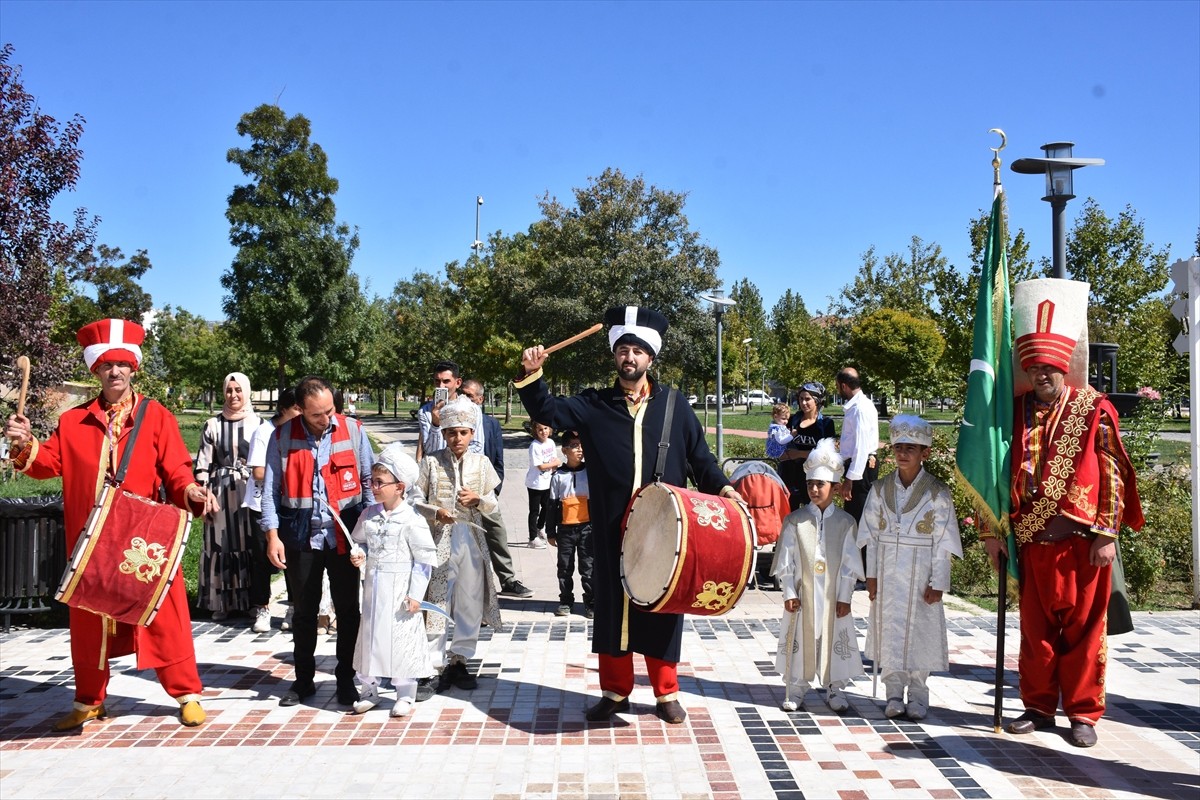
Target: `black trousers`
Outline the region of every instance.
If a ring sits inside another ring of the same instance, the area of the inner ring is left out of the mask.
[[[528,527],[529,539],[533,540],[546,527],[550,502],[550,489],[539,490],[527,487],[529,506],[528,519]]]
[[[248,542],[251,555],[249,600],[253,606],[268,606],[271,598],[271,578],[277,571],[270,563],[266,554],[266,534],[260,528],[261,512],[251,510],[251,529]]]
[[[287,550],[286,557],[293,592],[294,613],[292,625],[296,679],[293,686],[305,690],[313,685],[315,676],[316,623],[322,592],[322,575],[328,571],[331,597],[337,617],[336,651],[337,661],[335,673],[339,686],[353,686],[355,674],[353,659],[360,621],[359,594],[359,570],[350,563],[349,553],[340,554],[333,550]]]
[[[592,607],[594,602],[593,587],[593,547],[591,522],[577,525],[559,525],[555,536],[558,552],[558,574],[560,590],[560,604],[571,605],[574,601],[574,587],[573,576],[577,560],[583,596],[583,602],[586,607]]]

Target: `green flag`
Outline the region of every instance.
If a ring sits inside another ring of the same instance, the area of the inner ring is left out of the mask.
[[[956,473],[982,520],[991,531],[1007,537],[1009,575],[1017,577],[1016,544],[1009,525],[1010,499],[1010,470],[1014,396],[1013,387],[1011,316],[1002,189],[997,185],[989,222],[973,332],[973,347],[964,415],[956,449]]]

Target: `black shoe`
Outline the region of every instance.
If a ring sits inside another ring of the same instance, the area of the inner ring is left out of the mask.
[[[352,705],[360,700],[360,695],[352,681],[344,684],[339,682],[336,693],[336,697],[339,704],[344,705]]]
[[[1097,742],[1098,738],[1094,726],[1081,721],[1071,721],[1071,725],[1070,742],[1075,746],[1085,748],[1094,746]]]
[[[457,672],[461,667],[460,662],[453,662],[445,667],[438,678],[436,689],[437,693],[442,693],[448,691],[451,687],[455,685],[455,677]]]
[[[597,703],[586,710],[585,716],[588,721],[603,721],[609,719],[616,713],[627,712],[630,710],[630,704],[628,698],[617,700],[613,700],[607,697],[602,697]]]
[[[594,615],[595,616],[593,607],[587,606],[585,609],[584,615],[586,619],[594,619]]]
[[[1026,734],[1055,726],[1055,721],[1053,717],[1048,717],[1031,710],[1026,710],[1023,714],[1007,726],[1007,732],[1014,734]]]
[[[680,724],[686,719],[686,713],[680,704],[674,700],[656,703],[656,715],[664,721],[670,724]]]
[[[454,687],[467,691],[472,691],[478,687],[478,682],[476,676],[472,675],[464,662],[456,662],[458,668],[451,677]]]
[[[315,686],[311,684],[300,686],[294,684],[281,698],[279,704],[282,707],[290,707],[300,704],[302,701],[315,694],[316,690]]]
[[[418,702],[424,702],[432,698],[437,692],[433,677],[418,679],[415,701]]]
[[[518,580],[515,579],[503,585],[500,593],[501,595],[525,598],[532,597],[534,592],[523,584]]]

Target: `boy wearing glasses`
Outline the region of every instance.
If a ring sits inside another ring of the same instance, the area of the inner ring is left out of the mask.
[[[477,407],[467,398],[458,398],[441,408],[440,427],[447,447],[422,458],[413,498],[416,508],[429,521],[437,551],[436,567],[431,576],[425,599],[448,610],[454,621],[453,638],[447,643],[446,620],[440,614],[426,614],[426,630],[432,661],[441,671],[436,690],[441,692],[453,687],[472,691],[478,684],[465,663],[475,655],[481,625],[485,623],[494,630],[501,630],[501,618],[481,515],[497,509],[495,490],[500,480],[485,455],[468,451],[479,417]],[[418,687],[417,700],[427,699],[433,692],[425,687]]]
[[[561,445],[566,462],[552,474],[550,486],[550,508],[547,528],[549,545],[558,548],[558,575],[560,587],[560,602],[555,616],[566,616],[570,614],[574,598],[573,574],[577,558],[586,618],[594,618],[592,576],[593,551],[592,546],[592,529],[588,506],[589,488],[580,435],[575,431],[566,431],[561,438]]]
[[[362,688],[359,701],[352,706],[358,715],[380,704],[379,687],[384,677],[390,677],[397,696],[390,714],[394,717],[408,716],[417,697],[418,680],[432,674],[424,624],[418,609],[437,559],[436,548],[426,522],[405,499],[406,491],[418,478],[418,466],[398,442],[383,449],[372,469],[371,487],[377,502],[365,509],[352,533],[351,564],[362,569],[364,582],[361,621],[353,660]],[[366,545],[365,555],[360,545]]]

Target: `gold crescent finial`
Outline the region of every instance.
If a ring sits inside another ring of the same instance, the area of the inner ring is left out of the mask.
[[[994,186],[998,187],[1001,185],[1000,174],[1001,160],[999,154],[1006,147],[1007,139],[1006,135],[1002,129],[994,128],[987,131],[990,133],[995,133],[999,135],[1001,139],[999,147],[994,147],[988,148],[993,151],[994,155],[991,163],[994,171]]]

